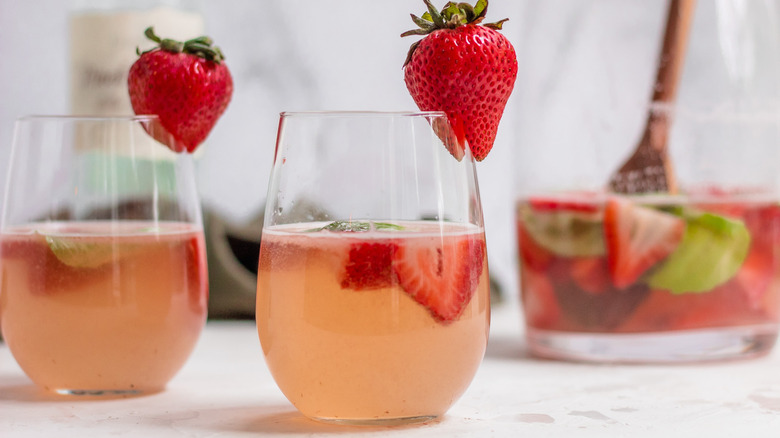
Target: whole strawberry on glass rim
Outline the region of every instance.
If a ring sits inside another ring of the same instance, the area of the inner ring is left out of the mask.
[[[159,45],[150,50],[143,52],[131,67],[128,76],[128,88],[133,111],[139,115],[156,115],[164,132],[156,127],[146,129],[155,137],[175,152],[192,152],[205,140],[231,100],[233,89],[233,81],[222,52],[209,37],[204,36],[181,42],[170,39],[160,39],[149,26],[145,32],[145,36]]]
[[[452,155],[460,160],[464,155],[466,141],[475,159],[482,162],[493,146],[502,114],[513,89],[518,67],[515,50],[507,38],[499,32],[506,19],[493,23],[481,24],[485,17],[488,5],[488,0],[478,0],[475,5],[449,2],[439,11],[427,0],[423,0],[429,10],[421,16],[410,15],[419,28],[405,32],[400,36],[425,35],[423,39],[412,44],[404,65],[404,76],[406,85],[417,106],[423,111],[445,111],[458,141],[444,141]]]

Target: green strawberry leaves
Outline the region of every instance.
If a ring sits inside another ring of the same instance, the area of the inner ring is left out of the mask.
[[[201,36],[183,42],[167,38],[163,39],[156,35],[152,26],[145,29],[144,35],[149,39],[159,45],[145,52],[141,52],[137,47],[136,52],[139,56],[153,50],[160,49],[172,53],[185,53],[194,55],[219,64],[226,58],[219,47],[213,45],[213,40],[207,36]]]
[[[453,2],[448,2],[439,12],[430,0],[423,0],[427,7],[427,11],[420,17],[410,13],[413,22],[419,27],[402,33],[401,37],[416,35],[427,35],[437,30],[444,29],[454,29],[458,27],[470,24],[475,25],[481,24],[485,18],[488,6],[488,0],[478,0],[474,6],[464,2],[457,3]],[[486,23],[481,25],[496,30],[501,30],[504,22],[508,21],[508,19],[503,19],[493,23]],[[419,45],[419,41],[412,44],[405,61],[404,66],[408,64],[414,52]]]
[[[436,30],[446,28],[453,29],[459,26],[470,24],[480,24],[485,18],[487,12],[488,0],[478,0],[474,6],[464,2],[459,3],[449,2],[439,12],[429,0],[424,0],[428,10],[419,17],[411,13],[412,21],[420,28],[410,30],[401,34],[402,37],[413,35],[426,35]],[[495,29],[501,29],[503,24],[507,19],[503,19],[495,23],[487,23],[483,25]]]

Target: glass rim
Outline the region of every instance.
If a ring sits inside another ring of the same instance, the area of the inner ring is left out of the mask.
[[[303,111],[284,111],[280,112],[280,118],[297,117],[335,117],[350,118],[373,117],[395,117],[399,118],[412,117],[446,117],[445,111],[402,111],[362,110],[305,110]]]
[[[98,122],[102,121],[111,122],[119,122],[123,121],[132,122],[143,122],[159,120],[158,116],[153,114],[145,115],[74,115],[64,114],[60,115],[52,114],[30,114],[21,116],[16,119],[17,122],[42,121],[60,121],[89,122]]]

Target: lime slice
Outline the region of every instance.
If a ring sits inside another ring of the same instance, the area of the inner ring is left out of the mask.
[[[751,240],[750,234],[743,222],[708,213],[689,214],[685,215],[687,223],[686,231],[679,246],[649,278],[651,288],[668,290],[674,294],[706,292],[732,278],[742,265],[747,255]]]
[[[113,262],[119,257],[114,247],[111,243],[104,243],[86,242],[67,237],[46,235],[45,238],[50,249],[59,261],[68,266],[76,268],[96,268]]]
[[[531,236],[536,242],[548,250],[558,255],[566,257],[591,256],[603,255],[605,251],[603,228],[603,214],[590,212],[561,211],[553,212],[537,212],[530,208],[523,208],[520,213],[524,225]]]

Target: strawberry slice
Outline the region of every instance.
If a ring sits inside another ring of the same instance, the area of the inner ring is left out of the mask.
[[[744,215],[744,222],[752,236],[763,236],[759,239],[763,247],[764,246],[780,245],[780,205],[775,204],[771,204],[752,209]]]
[[[484,242],[471,236],[460,236],[453,238],[446,238],[435,244],[409,244],[398,247],[394,259],[395,272],[402,288],[414,299],[428,309],[435,320],[447,324],[457,319],[469,302],[476,290],[482,272],[485,253]]]
[[[524,316],[529,326],[540,329],[556,329],[560,323],[561,312],[552,282],[550,281],[549,276],[531,271],[525,270],[521,275],[521,298]]]
[[[580,257],[572,260],[571,267],[571,277],[576,285],[582,290],[591,294],[601,294],[609,290],[612,286],[610,279],[609,268],[605,257]]]
[[[398,244],[385,242],[361,242],[351,245],[347,262],[341,276],[341,287],[345,289],[360,290],[368,290],[389,287],[395,283],[395,279],[392,264],[394,255],[398,249]]]
[[[527,267],[538,272],[545,272],[554,260],[554,255],[540,244],[535,241],[522,222],[518,221],[517,226],[517,231],[518,245],[521,261]]]
[[[617,288],[625,288],[637,281],[642,274],[673,252],[682,239],[686,224],[682,218],[652,209],[636,205],[626,200],[611,197],[607,202],[604,220],[604,236],[607,249],[607,260],[613,283]]]
[[[184,247],[185,254],[189,293],[189,305],[192,310],[196,312],[205,312],[207,307],[208,295],[208,276],[205,257],[201,257],[205,251],[205,243],[201,237],[196,236],[191,238]]]
[[[562,211],[588,213],[594,213],[599,212],[600,202],[593,193],[582,192],[571,194],[566,197],[533,197],[528,200],[528,204],[535,210],[539,212],[555,212]]]
[[[50,240],[45,236],[36,232],[36,237],[29,239],[2,239],[0,246],[0,256],[5,260],[19,259],[28,267],[29,288],[32,294],[39,295],[49,295],[55,290],[78,291],[82,285],[101,280],[101,273],[110,272],[111,263],[102,263],[98,266],[75,266],[67,264],[59,257],[55,253]]]
[[[680,310],[669,326],[671,330],[683,330],[698,329],[711,327],[746,326],[754,324],[761,324],[766,322],[766,316],[751,307],[746,297],[733,291],[724,285],[705,294],[688,294],[684,296],[685,302],[676,305]],[[674,297],[679,300],[680,296]]]
[[[721,287],[731,290],[744,296],[749,303],[751,308],[757,309],[761,307],[763,296],[769,289],[771,283],[775,276],[774,259],[774,253],[770,251],[753,250],[749,253],[740,269],[733,278]]]

